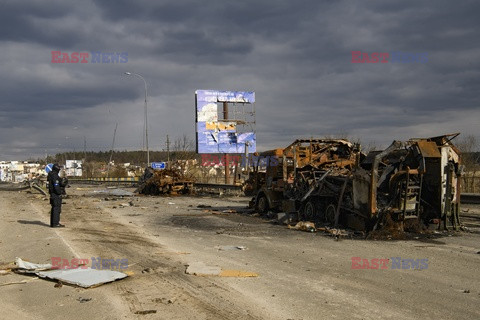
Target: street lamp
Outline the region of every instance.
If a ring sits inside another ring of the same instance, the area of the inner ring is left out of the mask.
[[[129,72],[125,72],[125,74],[130,76],[131,75],[136,76],[143,80],[145,87],[145,97],[144,110],[144,114],[145,120],[144,118],[145,124],[145,137],[147,156],[147,166],[149,166],[150,165],[149,156],[148,134],[148,127],[147,108],[147,85],[146,81],[141,75],[134,73]]]

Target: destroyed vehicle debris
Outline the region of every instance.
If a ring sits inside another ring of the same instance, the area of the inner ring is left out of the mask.
[[[159,170],[155,171],[152,175],[146,175],[145,179],[141,182],[136,191],[141,194],[153,195],[174,194],[191,194],[193,191],[193,186],[194,180],[184,175],[180,170],[170,169],[163,170]]]
[[[295,213],[299,221],[312,221],[318,224],[329,224],[335,227],[340,225],[357,230],[368,231],[380,228],[385,224],[385,216],[389,215],[404,230],[418,230],[435,221],[442,221],[445,229],[449,226],[458,229],[460,225],[458,214],[460,202],[460,177],[462,170],[459,152],[451,142],[458,134],[421,139],[411,139],[405,142],[394,141],[391,146],[382,151],[374,151],[365,156],[360,150],[360,146],[344,140],[322,139],[311,139],[297,140],[285,149],[276,149],[259,154],[262,156],[275,156],[278,160],[278,165],[262,167],[259,163],[254,169],[246,183],[245,189],[255,195],[249,205],[260,213],[265,214],[270,211]],[[417,226],[409,220],[414,220],[418,221]]]
[[[316,232],[317,229],[316,228],[314,223],[312,222],[304,221],[300,221],[294,226],[288,225],[287,227],[290,229],[305,231],[310,232]]]

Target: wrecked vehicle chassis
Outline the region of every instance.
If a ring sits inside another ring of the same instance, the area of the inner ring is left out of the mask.
[[[320,139],[298,140],[285,149],[275,149],[260,155],[275,155],[279,157],[279,166],[275,168],[255,168],[251,182],[256,193],[250,205],[263,214],[269,210],[289,213],[296,219],[349,227],[358,230],[371,230],[381,227],[390,221],[398,223],[400,228],[404,229],[404,222],[412,223],[418,227],[443,223],[444,228],[450,227],[458,228],[460,224],[458,215],[460,203],[459,182],[461,171],[459,152],[450,141],[457,135],[447,135],[424,139],[412,139],[404,142],[394,141],[391,146],[382,151],[373,151],[366,156],[359,151],[359,146],[355,146],[344,140],[324,140]]]

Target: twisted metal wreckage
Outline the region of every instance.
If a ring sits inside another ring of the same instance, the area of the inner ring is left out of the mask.
[[[136,191],[141,194],[155,195],[166,194],[189,194],[193,192],[193,180],[185,175],[182,170],[174,169],[156,170],[155,172],[152,168],[147,168]]]
[[[336,226],[340,225],[359,230],[372,230],[377,229],[392,221],[398,223],[402,229],[407,229],[411,226],[427,226],[431,224],[443,225],[443,228],[459,229],[460,178],[463,168],[460,162],[460,152],[450,141],[459,134],[449,134],[441,136],[403,141],[395,141],[384,151],[372,151],[366,155],[360,151],[360,145],[345,140],[323,139],[313,139],[297,140],[284,149],[275,149],[260,154],[260,156],[277,156],[279,166],[270,166],[260,163],[254,168],[245,187],[246,194],[254,195],[250,205],[263,214],[270,210],[297,214],[298,220],[314,221],[318,223],[326,222]]]

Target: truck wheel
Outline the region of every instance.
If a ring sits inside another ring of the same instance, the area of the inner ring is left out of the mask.
[[[303,211],[303,216],[306,222],[307,221],[313,221],[316,219],[316,215],[315,204],[311,201],[307,201],[304,206]]]
[[[333,225],[335,222],[336,208],[334,204],[330,204],[326,207],[325,212],[325,218],[327,222]]]
[[[257,200],[256,210],[260,213],[265,213],[267,212],[269,207],[268,202],[268,201],[265,195],[261,195]]]

